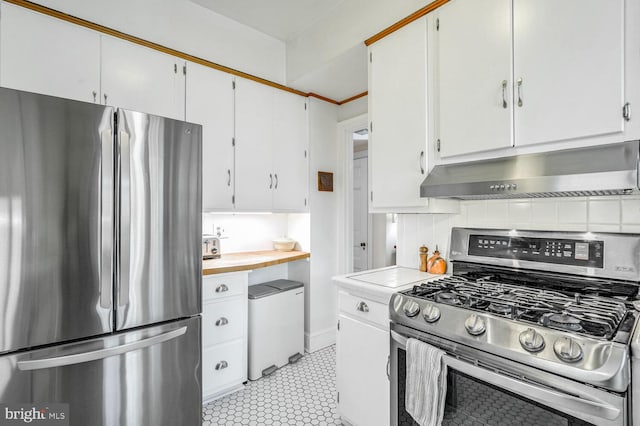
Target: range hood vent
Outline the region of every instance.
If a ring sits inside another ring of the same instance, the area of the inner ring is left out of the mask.
[[[422,183],[420,189],[421,197],[465,199],[491,199],[623,195],[638,193],[638,166],[640,146],[639,140],[621,143],[536,154],[531,154],[495,159],[435,166]]]

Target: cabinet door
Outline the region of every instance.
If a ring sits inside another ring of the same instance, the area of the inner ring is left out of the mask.
[[[203,204],[203,211],[220,210],[228,210],[233,209],[234,182],[234,149],[233,145],[234,129],[234,101],[233,76],[216,70],[193,63],[188,63],[186,87],[186,120],[203,125],[203,166],[202,170]]]
[[[100,94],[100,35],[90,30],[16,6],[3,2],[1,6],[0,55],[0,86],[82,101],[93,102]]]
[[[514,68],[516,105],[515,110],[515,145],[525,145],[621,132],[624,128],[622,109],[624,102],[624,0],[514,0]]]
[[[184,61],[169,55],[157,51],[108,36],[102,36],[102,101],[109,105],[175,119],[184,120],[185,82],[183,71]]]
[[[427,30],[426,17],[407,26],[370,46],[369,83],[369,113],[371,120],[369,147],[369,164],[371,168],[370,190],[374,192],[370,199],[372,208],[425,206],[426,200],[420,198],[419,187],[427,172],[427,135],[426,84]]]
[[[336,356],[337,382],[339,397],[338,409],[342,418],[355,425],[379,426],[388,426],[390,422],[390,386],[386,373],[386,369],[389,353],[389,332],[355,320],[343,315],[339,315],[339,330],[337,334],[337,352]]]
[[[437,10],[436,51],[438,104],[437,119],[438,127],[437,132],[440,143],[440,157],[446,157],[484,151],[511,146],[513,138],[512,131],[512,108],[510,84],[512,78],[511,55],[511,0],[453,0]],[[546,23],[532,21],[532,25],[546,27]]]
[[[308,185],[308,142],[306,98],[277,89],[274,93],[273,150],[273,167],[274,177],[273,200],[273,211],[301,211],[306,209]]]
[[[235,104],[236,164],[236,209],[246,211],[270,211],[272,207],[272,196],[275,183],[272,166],[273,128],[273,98],[275,89],[249,80],[238,78],[236,82]]]

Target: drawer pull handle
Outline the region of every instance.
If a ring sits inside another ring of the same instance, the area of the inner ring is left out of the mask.
[[[228,324],[228,319],[224,317],[220,317],[215,323],[216,326],[223,326]]]
[[[356,309],[357,310],[365,313],[369,312],[369,308],[367,304],[364,302],[362,301],[357,304]]]
[[[226,284],[222,284],[218,286],[215,291],[216,293],[220,293],[225,292],[229,290],[228,286]]]
[[[228,362],[223,360],[216,364],[215,369],[215,370],[219,370],[217,371],[224,369],[228,367]]]

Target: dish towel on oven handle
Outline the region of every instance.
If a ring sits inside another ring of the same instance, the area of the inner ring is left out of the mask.
[[[420,426],[437,426],[441,424],[443,419],[446,396],[446,384],[447,369],[442,360],[445,352],[414,338],[409,338],[406,345],[406,383],[405,406],[406,410]]]

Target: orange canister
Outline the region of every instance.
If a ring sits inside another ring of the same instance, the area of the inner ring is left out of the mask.
[[[440,256],[440,251],[439,253],[438,248],[436,245],[436,249],[431,257],[427,260],[427,272],[434,274],[446,274],[447,265],[446,261]]]

